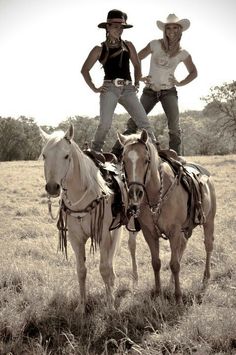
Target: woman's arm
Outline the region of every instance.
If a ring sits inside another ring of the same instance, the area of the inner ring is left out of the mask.
[[[197,76],[198,75],[196,67],[192,60],[191,55],[189,55],[183,62],[185,65],[189,74],[188,74],[186,78],[179,82],[176,79],[174,84],[177,86],[183,86],[189,83],[194,80]]]
[[[140,60],[140,61],[147,57],[150,53],[151,55],[151,50],[150,43],[148,43],[148,45],[138,52],[138,56]]]
[[[138,87],[139,83],[140,80],[142,75],[141,72],[141,66],[139,58],[136,50],[132,42],[126,41],[126,43],[129,49],[130,53],[130,59],[133,65],[134,69],[134,85]]]
[[[145,47],[141,50],[138,52],[138,56],[140,60],[140,62],[144,59],[149,55],[151,54],[151,51],[150,42],[149,42],[146,47]],[[149,84],[151,81],[151,76],[145,76],[140,79],[140,80],[144,82],[145,84]]]
[[[101,53],[102,49],[103,48],[99,46],[95,46],[91,51],[88,56],[83,65],[81,69],[81,73],[83,76],[85,81],[90,88],[95,92],[101,92],[101,88],[96,88],[93,82],[89,72],[96,62],[97,61],[99,60]]]

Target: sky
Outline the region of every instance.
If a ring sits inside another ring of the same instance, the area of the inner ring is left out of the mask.
[[[94,93],[86,84],[80,72],[82,66],[90,51],[95,45],[99,45],[105,38],[105,30],[97,28],[98,23],[106,21],[108,11],[115,8],[126,12],[128,16],[128,23],[133,24],[133,28],[124,30],[122,38],[131,41],[138,51],[147,45],[151,40],[162,38],[162,32],[156,27],[156,20],[164,21],[169,13],[174,13],[180,18],[188,18],[191,22],[191,27],[183,34],[180,45],[190,53],[198,71],[198,77],[188,85],[178,88],[179,104],[180,111],[203,109],[205,104],[200,98],[207,95],[211,87],[236,79],[236,23],[235,19],[236,7],[236,0],[118,0],[0,0],[0,116],[17,118],[21,115],[34,118],[37,124],[55,126],[70,117],[77,116],[96,117],[99,113],[99,94]],[[104,71],[97,62],[90,73],[95,84],[99,87],[102,83]],[[182,80],[187,74],[184,64],[180,64],[176,71],[176,78]],[[142,75],[148,75],[150,56],[142,62]],[[157,104],[149,115],[155,115],[163,112],[161,105]],[[125,110],[119,103],[114,113],[125,113]],[[141,95],[144,84],[141,84],[139,95]],[[133,77],[133,68],[131,64],[131,73]]]

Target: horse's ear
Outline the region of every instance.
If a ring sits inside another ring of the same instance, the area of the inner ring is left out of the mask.
[[[50,135],[45,132],[41,127],[37,127],[39,128],[40,135],[44,142],[48,141],[50,136]]]
[[[146,130],[144,128],[141,133],[140,140],[145,143],[147,142],[148,138],[148,134]]]
[[[119,141],[122,146],[124,145],[126,141],[126,137],[118,131],[117,134],[118,141]]]
[[[74,127],[71,123],[70,126],[65,134],[65,138],[70,141],[73,139],[74,135]]]

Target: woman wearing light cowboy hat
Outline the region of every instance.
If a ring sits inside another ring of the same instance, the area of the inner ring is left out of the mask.
[[[113,116],[117,103],[121,104],[133,118],[137,127],[140,129],[145,128],[155,143],[155,137],[152,131],[145,111],[136,94],[141,76],[141,65],[135,47],[131,42],[122,40],[121,37],[123,29],[134,27],[126,23],[127,19],[127,15],[121,11],[115,9],[108,12],[107,21],[99,24],[98,27],[106,30],[106,40],[99,46],[95,46],[89,54],[82,67],[81,72],[88,86],[96,93],[100,93],[100,122],[96,131],[94,139],[92,143],[92,149],[97,152],[101,152],[104,144],[106,136],[111,126]],[[90,71],[97,61],[101,63],[105,72],[104,81],[101,86],[97,87],[94,84],[90,75]],[[134,68],[134,84],[133,86],[130,71],[130,60]]]
[[[180,156],[181,152],[181,133],[179,121],[179,116],[178,99],[176,87],[183,86],[189,83],[197,77],[197,70],[193,62],[190,54],[185,50],[180,47],[180,41],[182,36],[182,32],[186,31],[190,25],[189,19],[180,19],[174,14],[169,14],[165,22],[157,21],[157,27],[163,31],[163,38],[154,40],[148,43],[138,54],[141,61],[151,54],[149,75],[141,79],[146,85],[143,90],[140,100],[147,114],[153,109],[156,104],[160,101],[167,118],[169,133],[169,148],[175,150]],[[176,68],[182,61],[185,65],[189,74],[183,80],[179,81],[176,80],[174,74]],[[137,127],[133,119],[129,118],[127,125],[127,130],[123,133],[128,134],[136,132]],[[119,150],[119,145],[117,142],[113,148],[114,153]]]

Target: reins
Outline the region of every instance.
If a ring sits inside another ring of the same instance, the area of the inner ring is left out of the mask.
[[[68,198],[67,194],[67,190],[68,189],[64,188],[63,187],[62,198],[65,202],[66,199],[66,203],[71,207],[73,207],[82,202],[85,197],[89,191],[89,189],[85,190],[84,194],[82,195],[80,199],[74,202],[71,202]]]
[[[164,201],[168,200],[169,196],[174,189],[178,183],[178,175],[176,175],[174,180],[172,183],[164,193],[164,183],[163,172],[164,174],[163,166],[163,162],[160,166],[160,194],[159,199],[157,203],[153,205],[150,204],[148,197],[147,192],[146,192],[148,203],[148,204],[153,215],[159,215],[161,212],[161,208]]]
[[[47,198],[48,198],[47,202],[48,206],[48,211],[50,216],[54,221],[57,220],[58,216],[59,216],[59,212],[61,207],[60,204],[61,204],[61,200],[59,200],[59,206],[56,216],[53,215],[52,210],[52,203],[51,198],[48,194]]]

